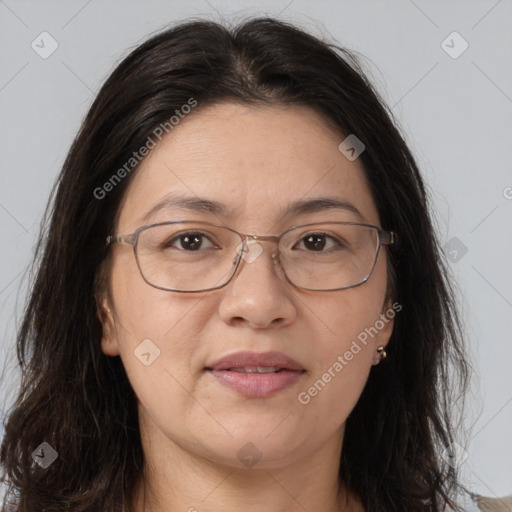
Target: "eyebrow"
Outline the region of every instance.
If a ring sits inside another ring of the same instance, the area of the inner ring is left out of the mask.
[[[145,222],[155,214],[162,210],[175,207],[195,212],[204,212],[224,217],[231,218],[235,216],[235,211],[222,203],[211,199],[181,195],[170,194],[157,203],[138,220]],[[284,218],[296,215],[316,213],[322,212],[328,210],[340,210],[350,212],[354,214],[361,220],[366,221],[366,219],[355,205],[344,199],[333,197],[318,197],[313,199],[303,200],[297,200],[292,202],[278,213],[278,218]]]

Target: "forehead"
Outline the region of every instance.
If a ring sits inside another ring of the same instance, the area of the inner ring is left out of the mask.
[[[228,221],[233,228],[274,226],[281,221],[288,206],[318,198],[331,198],[352,205],[363,214],[361,218],[348,208],[344,213],[337,209],[338,220],[364,221],[378,224],[378,215],[366,179],[362,163],[357,159],[351,162],[337,149],[345,136],[332,128],[321,115],[308,107],[294,106],[250,106],[233,103],[220,103],[196,111],[181,120],[151,151],[141,164],[126,191],[118,213],[118,230],[135,229],[146,223],[184,218]],[[179,196],[190,198],[189,204],[196,202],[196,210],[172,202]],[[308,214],[306,209],[291,210],[300,217]],[[202,199],[206,199],[222,208],[215,209]]]

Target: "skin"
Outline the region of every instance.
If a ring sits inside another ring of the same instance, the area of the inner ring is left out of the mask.
[[[252,262],[243,264],[231,282],[222,289],[198,293],[177,293],[155,289],[142,279],[131,246],[116,243],[111,249],[108,265],[109,289],[100,299],[103,328],[102,351],[109,356],[120,356],[138,400],[142,443],[146,461],[146,505],[144,509],[142,479],[134,492],[135,511],[249,511],[290,512],[307,510],[364,511],[358,498],[337,482],[346,419],[360,396],[373,366],[378,360],[377,346],[387,345],[394,324],[391,319],[320,393],[304,406],[296,396],[310,387],[351,345],[359,333],[376,322],[391,305],[384,301],[387,281],[385,245],[381,250],[371,278],[361,286],[340,291],[323,292],[299,290],[288,283],[271,259],[272,243],[262,242],[265,252]],[[224,224],[242,233],[277,234],[294,225],[334,220],[362,222],[354,213],[335,209],[283,219],[278,210],[295,200],[324,196],[343,198],[355,204],[369,224],[381,225],[360,161],[350,161],[337,149],[343,138],[319,114],[306,107],[251,107],[224,102],[190,114],[150,152],[129,185],[119,209],[116,234],[130,234],[142,225],[178,219],[201,220]],[[218,383],[203,367],[215,360],[240,350],[281,351],[299,362],[307,370],[299,383],[267,398],[246,398]],[[168,207],[142,222],[140,218],[171,191],[218,200],[233,210],[230,217]],[[147,367],[134,356],[135,348],[147,337],[159,348],[160,356]],[[236,454],[248,441],[256,446],[262,457],[251,469],[242,465]]]

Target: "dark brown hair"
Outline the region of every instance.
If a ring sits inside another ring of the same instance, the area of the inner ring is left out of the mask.
[[[389,247],[389,296],[402,305],[387,350],[389,357],[371,371],[367,385],[347,421],[339,477],[360,497],[367,511],[442,511],[461,488],[456,470],[444,461],[441,452],[456,440],[451,408],[467,389],[469,369],[465,354],[462,329],[448,272],[436,238],[425,183],[391,113],[367,79],[353,53],[323,41],[291,25],[268,18],[258,18],[231,28],[203,20],[183,22],[152,37],[127,56],[112,73],[95,99],[68,154],[51,199],[36,252],[35,275],[17,339],[17,354],[22,373],[22,387],[6,419],[0,459],[9,488],[4,507],[12,503],[16,512],[113,510],[114,501],[123,498],[128,505],[132,488],[144,468],[135,397],[119,357],[107,357],[100,349],[101,329],[95,302],[95,274],[106,256],[105,237],[115,231],[115,219],[123,194],[137,167],[100,199],[97,192],[157,128],[192,98],[198,101],[194,111],[227,99],[253,105],[302,105],[315,109],[342,134],[356,134],[367,149],[360,155],[383,228],[397,231],[400,243]],[[46,469],[34,464],[31,453],[45,440],[62,456]]]

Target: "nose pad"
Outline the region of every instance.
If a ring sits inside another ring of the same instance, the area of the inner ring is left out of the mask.
[[[247,263],[251,263],[255,261],[263,252],[263,248],[261,244],[255,239],[247,238],[243,247],[241,256]]]
[[[263,247],[256,238],[245,238],[238,246],[236,249],[236,255],[232,262],[233,265],[237,265],[241,258],[247,263],[251,263],[257,259],[263,252]],[[281,264],[277,247],[271,254],[272,259],[275,266],[279,268]]]
[[[271,257],[278,276],[281,275],[280,279],[281,278],[284,279],[288,279],[281,260],[281,254],[280,254],[278,249],[276,248],[272,253]]]
[[[240,260],[243,256],[246,251],[247,251],[246,246],[247,238],[244,238],[239,244],[236,248],[235,251],[236,255],[232,261],[233,266],[234,265],[238,264]]]

